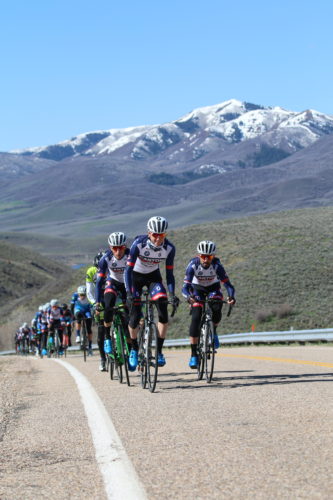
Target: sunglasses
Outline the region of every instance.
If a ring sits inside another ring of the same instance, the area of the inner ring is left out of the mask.
[[[125,245],[121,245],[123,246],[113,246],[110,248],[114,251],[116,251],[126,248]]]
[[[167,233],[166,232],[162,233],[158,233],[153,232],[149,233],[155,238],[160,237],[165,237]]]
[[[201,259],[212,260],[214,256],[213,255],[199,254],[199,256]]]

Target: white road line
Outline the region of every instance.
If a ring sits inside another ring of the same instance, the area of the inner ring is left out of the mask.
[[[61,360],[53,360],[66,368],[70,373],[74,379],[78,387],[88,420],[96,452],[96,458],[104,480],[107,497],[111,500],[142,500],[147,499],[145,491],[125,451],[111,419],[104,406],[101,400],[86,377],[78,370],[69,363]]]

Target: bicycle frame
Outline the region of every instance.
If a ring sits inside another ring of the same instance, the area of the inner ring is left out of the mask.
[[[114,367],[116,368],[118,374],[119,382],[122,383],[123,379],[123,373],[122,369],[124,366],[127,384],[130,385],[128,370],[129,349],[125,332],[125,326],[123,320],[123,315],[125,311],[125,307],[123,303],[113,308],[114,313],[111,337],[112,349],[112,353],[108,355],[108,361],[110,365],[110,378],[113,379]]]

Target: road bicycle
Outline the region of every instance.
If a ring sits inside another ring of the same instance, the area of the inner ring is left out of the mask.
[[[47,357],[49,358],[52,356],[56,358],[59,358],[61,354],[60,353],[62,349],[61,346],[60,336],[60,332],[63,328],[59,326],[55,326],[54,329],[49,332],[49,338],[47,344]]]
[[[106,358],[107,360],[107,367],[106,367],[110,374],[110,377],[113,381],[115,373],[117,373],[119,382],[122,383],[124,378],[124,371],[126,380],[128,386],[130,386],[130,382],[128,368],[129,351],[128,340],[126,335],[127,329],[125,318],[126,313],[125,304],[121,303],[113,308],[114,314],[111,332],[111,337],[112,353],[108,354]]]
[[[221,303],[220,299],[209,299],[207,296],[203,302],[203,309],[200,327],[200,332],[197,350],[198,359],[197,372],[197,379],[202,380],[204,373],[207,384],[212,381],[214,370],[215,354],[216,350],[214,344],[214,333],[215,331],[212,319],[212,312],[211,305],[214,303]],[[233,305],[230,304],[227,312],[227,317],[230,316]],[[227,304],[226,300],[221,302]]]
[[[142,302],[143,304],[143,317],[140,323],[140,326],[138,334],[138,369],[140,377],[142,389],[148,386],[149,392],[154,392],[156,387],[158,371],[158,330],[154,318],[154,301],[150,298],[148,289],[144,289],[143,294],[144,298]],[[173,317],[178,306],[172,303],[173,307],[171,317]],[[172,302],[168,301],[169,305]]]
[[[84,362],[86,362],[87,356],[88,346],[87,327],[86,323],[86,319],[84,316],[81,321],[81,333],[80,346],[83,353]]]

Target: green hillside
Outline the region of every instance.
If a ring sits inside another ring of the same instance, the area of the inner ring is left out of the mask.
[[[177,293],[180,298],[185,268],[188,262],[196,253],[196,244],[203,239],[213,239],[218,247],[217,255],[221,260],[236,290],[237,303],[231,316],[223,320],[219,333],[246,332],[250,331],[253,324],[256,331],[324,328],[333,326],[333,310],[331,304],[333,293],[333,207],[287,211],[265,215],[247,217],[191,226],[169,232],[168,237],[177,247],[175,266]],[[53,262],[55,269],[47,286],[34,283],[25,299],[24,312],[30,321],[30,316],[38,305],[56,296],[61,300],[69,301],[74,288],[84,281],[85,268],[75,272]],[[183,301],[176,316],[172,322],[169,336],[181,338],[187,336],[190,318],[188,305]],[[8,257],[8,252],[4,257],[4,247],[0,241],[0,262],[4,262]],[[33,267],[34,280],[41,279],[42,270]],[[94,253],[80,245],[80,252],[86,252],[91,259]],[[6,301],[14,301],[18,298],[7,295]],[[100,241],[108,236],[100,234]],[[24,260],[21,265],[26,268]]]

